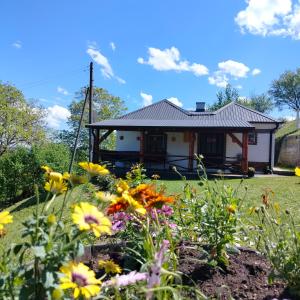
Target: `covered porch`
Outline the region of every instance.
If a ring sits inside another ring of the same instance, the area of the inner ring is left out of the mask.
[[[128,169],[135,163],[142,163],[146,169],[160,172],[172,170],[175,167],[182,172],[197,172],[197,161],[194,154],[200,154],[204,157],[203,161],[205,166],[208,170],[228,170],[233,173],[242,174],[247,174],[248,170],[248,133],[253,129],[249,128],[206,128],[166,127],[165,128],[151,127],[147,126],[130,128],[122,126],[110,127],[96,126],[91,123],[90,127],[93,133],[93,162],[105,162],[109,167],[121,169],[121,168]],[[110,151],[102,149],[103,141],[112,133],[116,134],[117,142],[116,150]],[[229,148],[233,144],[240,149],[239,153],[232,155]]]

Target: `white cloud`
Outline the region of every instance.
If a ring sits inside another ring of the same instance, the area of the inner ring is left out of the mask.
[[[121,78],[116,76],[116,79],[119,83],[124,84],[127,82],[125,80]]]
[[[208,77],[208,80],[211,85],[215,85],[222,88],[225,88],[229,82],[229,78],[224,73],[220,71],[217,71],[213,73],[213,75]]]
[[[255,76],[261,73],[261,70],[257,68],[254,68],[252,71],[252,75]]]
[[[142,97],[143,101],[143,105],[144,107],[152,104],[153,97],[152,95],[141,92],[140,95]]]
[[[191,63],[186,60],[181,60],[179,50],[175,47],[168,48],[163,50],[157,48],[149,47],[148,50],[149,57],[147,61],[144,58],[140,57],[137,59],[138,63],[143,64],[147,64],[151,66],[156,70],[161,71],[171,71],[171,70],[179,72],[185,71],[190,72],[197,76],[208,75],[209,71],[207,67],[201,64],[195,63]]]
[[[100,51],[100,50],[95,48],[95,43],[89,45],[86,52],[90,55],[90,56],[97,64],[101,66],[101,71],[103,76],[109,79],[114,78],[120,83],[125,84],[126,82],[125,80],[115,75],[111,66],[108,60]]]
[[[250,72],[250,68],[248,66],[243,63],[232,60],[229,60],[218,63],[218,70],[214,72],[211,76],[208,77],[208,80],[211,85],[215,85],[222,88],[225,88],[232,78],[236,80],[242,78],[246,78],[249,72]],[[256,75],[258,75],[261,71],[256,68],[252,70],[251,74],[255,76]],[[242,86],[237,84],[237,88],[242,88]]]
[[[236,85],[235,88],[238,89],[242,89],[243,88],[242,85]]]
[[[22,47],[22,42],[18,40],[19,41],[16,41],[11,45],[17,49],[23,48]]]
[[[48,107],[46,110],[46,116],[45,120],[49,128],[59,129],[63,124],[71,115],[70,111],[67,109],[63,107],[58,105],[53,105],[55,106]]]
[[[250,69],[244,64],[236,61],[230,60],[226,60],[228,61],[220,62],[218,65],[219,68],[222,73],[231,75],[232,76],[236,78],[239,78],[246,77]]]
[[[69,95],[69,93],[65,88],[58,86],[57,88],[57,92],[64,95]]]
[[[169,100],[169,101],[176,105],[180,107],[183,107],[183,103],[177,98],[175,97],[171,97],[167,99]]]
[[[110,46],[113,51],[117,50],[116,49],[116,46],[114,42],[110,42]]]
[[[290,0],[246,0],[247,7],[238,13],[235,20],[244,34],[247,31],[252,34],[266,36],[270,35],[279,36],[289,36],[295,39],[300,39],[300,1],[294,3]]]

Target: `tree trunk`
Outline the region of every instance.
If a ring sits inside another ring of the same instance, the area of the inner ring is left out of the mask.
[[[296,114],[296,125],[297,129],[300,129],[300,119],[299,115],[300,109],[297,109]]]

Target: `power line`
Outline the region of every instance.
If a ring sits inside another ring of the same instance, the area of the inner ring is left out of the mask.
[[[18,88],[24,90],[38,86],[39,86],[51,83],[53,79],[58,78],[60,78],[68,76],[77,76],[83,72],[83,73],[88,71],[88,67],[87,66],[83,68],[82,67],[65,72],[56,74],[46,79],[39,80],[37,81],[29,82],[22,84],[18,85]]]

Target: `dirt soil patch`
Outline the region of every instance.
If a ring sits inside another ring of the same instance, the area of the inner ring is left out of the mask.
[[[199,288],[206,296],[215,297],[221,297],[218,299],[230,299],[230,296],[236,299],[263,300],[280,299],[288,299],[297,300],[288,293],[285,285],[281,282],[277,282],[272,284],[268,284],[268,276],[271,271],[270,263],[261,255],[252,250],[241,248],[239,254],[229,255],[229,265],[226,270],[216,267],[212,267],[203,261],[203,256],[199,250],[194,246],[185,245],[179,248],[179,269],[184,275],[183,279],[185,284],[196,284]]]

